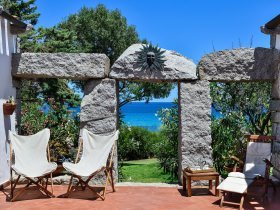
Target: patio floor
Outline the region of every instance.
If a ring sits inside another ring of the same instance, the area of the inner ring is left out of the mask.
[[[9,194],[9,189],[6,189],[0,193],[0,210],[32,210],[45,209],[64,210],[69,209],[73,210],[80,209],[85,210],[89,209],[106,210],[166,210],[216,210],[214,209],[220,210],[219,203],[220,199],[214,196],[206,189],[193,189],[193,197],[186,197],[186,193],[176,187],[148,187],[139,186],[135,187],[129,186],[118,186],[115,193],[107,193],[106,200],[93,199],[91,191],[81,191],[73,192],[70,198],[62,198],[68,187],[64,185],[56,185],[54,188],[54,194],[58,197],[54,198],[47,198],[35,187],[28,190],[18,201],[12,202],[7,202],[6,199]],[[264,203],[260,203],[260,199],[255,199],[251,197],[247,197],[244,205],[244,209],[257,210],[280,210],[280,187],[277,188],[277,193],[273,193],[271,188],[269,192],[269,198]],[[224,209],[237,209],[239,208],[226,206]]]

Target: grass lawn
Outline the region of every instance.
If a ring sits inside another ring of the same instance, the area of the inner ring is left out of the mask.
[[[160,167],[159,161],[156,159],[143,159],[145,160],[128,161],[124,161],[122,165],[122,169],[123,177],[122,181],[125,182],[134,182],[153,183],[178,183],[177,179],[172,178],[171,175],[164,173],[164,172]]]

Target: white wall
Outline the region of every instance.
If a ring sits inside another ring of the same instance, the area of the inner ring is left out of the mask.
[[[10,130],[15,130],[15,113],[11,116],[7,116],[3,115],[3,104],[10,95],[16,97],[16,89],[12,87],[11,64],[11,53],[14,53],[16,49],[16,37],[10,34],[10,26],[7,20],[0,17],[0,185],[8,181],[10,177],[9,162],[9,155],[8,132]]]

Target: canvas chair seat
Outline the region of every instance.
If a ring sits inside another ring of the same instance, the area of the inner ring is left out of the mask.
[[[54,197],[53,193],[47,190],[48,181],[49,177],[53,186],[52,179],[52,172],[57,169],[57,164],[53,162],[49,162],[50,158],[50,154],[48,144],[50,136],[50,129],[44,129],[33,135],[25,136],[16,134],[10,131],[9,136],[11,143],[11,158],[10,162],[11,168],[11,201],[13,201],[20,195],[32,184],[36,185],[42,191],[49,197]],[[14,191],[19,180],[21,176],[24,176],[28,181],[27,185],[23,188],[14,196]],[[14,184],[13,183],[13,178],[12,174],[13,170],[18,176]],[[12,164],[12,152],[14,152],[14,164]],[[45,186],[43,186],[43,179],[45,179]]]
[[[88,165],[81,163],[82,164],[77,164],[68,162],[64,162],[66,163],[63,163],[63,167],[68,171],[68,173],[74,174],[78,176],[84,177],[88,177],[92,175],[97,171],[103,169],[97,166],[89,168]]]
[[[19,175],[21,175],[27,177],[34,178],[44,176],[49,174],[55,171],[57,167],[57,164],[53,162],[50,162],[48,163],[37,165],[37,167],[34,167],[33,170],[28,170],[25,168],[18,168],[14,165],[11,166],[14,171]]]
[[[75,163],[65,162],[64,161],[63,166],[68,172],[71,176],[66,196],[67,198],[70,194],[72,189],[72,183],[73,177],[77,178],[79,181],[77,185],[81,184],[82,188],[88,187],[90,189],[94,192],[94,189],[88,183],[97,173],[104,172],[106,176],[106,182],[104,188],[103,195],[96,193],[100,198],[104,200],[107,186],[107,182],[110,182],[114,192],[113,174],[112,165],[112,161],[115,149],[115,143],[118,138],[119,132],[117,131],[109,135],[98,135],[91,132],[85,129],[82,129],[80,135],[81,133],[80,143]],[[77,162],[79,155],[82,144],[82,155],[79,162]],[[88,177],[85,182],[81,177]],[[109,161],[108,161],[110,154],[111,151],[111,156]]]

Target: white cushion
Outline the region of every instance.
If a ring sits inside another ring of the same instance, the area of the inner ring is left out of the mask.
[[[242,194],[246,192],[249,185],[253,183],[254,180],[252,179],[247,179],[235,177],[228,177],[216,188],[219,190],[230,192],[232,192]]]

